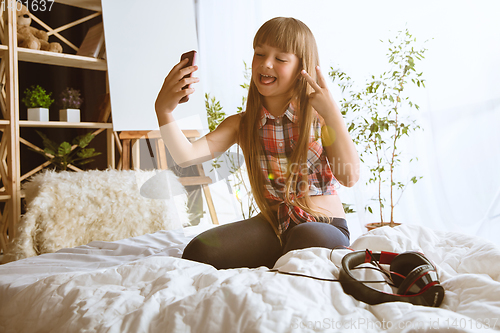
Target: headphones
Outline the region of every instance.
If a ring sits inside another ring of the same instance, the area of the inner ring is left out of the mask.
[[[351,295],[356,299],[372,305],[388,302],[400,301],[407,302],[417,305],[439,307],[444,297],[445,292],[443,287],[440,284],[435,266],[423,254],[416,252],[405,252],[400,254],[388,252],[374,253],[368,250],[364,251],[357,251],[346,254],[343,258],[339,278],[344,292]],[[361,281],[358,281],[352,274],[352,270],[364,263],[375,263],[380,268],[379,264],[390,264],[390,276],[395,286],[398,290],[396,294],[383,292],[368,286]]]

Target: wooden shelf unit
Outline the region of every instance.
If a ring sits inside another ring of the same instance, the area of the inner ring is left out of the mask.
[[[115,168],[115,144],[121,150],[120,143],[111,123],[86,122],[74,123],[53,121],[47,122],[19,120],[19,85],[18,62],[26,62],[99,71],[107,71],[107,64],[106,60],[69,54],[54,53],[17,47],[17,20],[16,13],[13,9],[3,11],[0,24],[0,59],[0,106],[4,120],[0,120],[0,130],[2,134],[0,145],[0,177],[4,187],[0,191],[0,202],[6,203],[0,215],[0,250],[5,252],[7,244],[10,238],[15,236],[16,230],[15,226],[21,216],[21,199],[23,195],[21,188],[21,182],[50,164],[47,162],[21,176],[21,164],[20,147],[21,143],[29,146],[39,148],[20,137],[20,128],[32,127],[37,128],[84,128],[93,129],[95,134],[106,133],[107,155],[108,166]],[[50,35],[59,37],[60,41],[75,49],[73,45],[58,33],[62,31],[100,15],[100,0],[81,0],[61,1],[57,2],[96,11],[95,13],[59,28],[53,30],[42,22]],[[33,19],[40,24],[40,20],[31,13]]]
[[[110,123],[86,122],[74,123],[76,122],[61,122],[53,121],[45,122],[35,121],[19,120],[19,127],[25,127],[48,128],[95,128],[112,129],[113,125]]]
[[[18,48],[18,61],[60,66],[103,71],[107,71],[107,63],[105,60],[69,54],[48,52],[48,51],[35,50],[23,48]],[[8,51],[8,47],[4,45],[0,45],[0,56],[2,56]]]

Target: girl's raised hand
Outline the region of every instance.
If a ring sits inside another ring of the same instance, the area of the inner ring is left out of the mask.
[[[324,118],[328,117],[334,109],[336,104],[329,90],[328,91],[327,83],[318,65],[316,69],[318,79],[318,83],[304,70],[301,71],[301,74],[311,86],[314,91],[309,94],[309,100],[313,108]]]
[[[171,113],[177,106],[183,97],[194,93],[195,89],[191,87],[184,89],[182,87],[194,83],[199,82],[199,78],[193,77],[183,78],[184,76],[192,73],[198,69],[198,66],[190,66],[185,68],[181,68],[187,64],[188,59],[184,59],[175,65],[165,79],[162,87],[158,95],[155,103],[155,107],[157,114],[162,113]]]

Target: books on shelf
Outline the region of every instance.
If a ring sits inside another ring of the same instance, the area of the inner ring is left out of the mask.
[[[103,24],[102,22],[94,26],[89,29],[82,43],[77,52],[77,55],[86,56],[97,58],[101,58],[105,52],[104,41],[104,35]]]

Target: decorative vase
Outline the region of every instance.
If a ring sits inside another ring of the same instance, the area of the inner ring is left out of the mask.
[[[59,111],[59,119],[60,121],[73,122],[80,122],[80,109],[62,109],[60,110]]]
[[[374,229],[386,226],[391,226],[391,223],[389,222],[375,222],[373,223],[368,223],[364,226],[366,227],[368,231],[374,230]],[[393,227],[395,227],[401,225],[401,223],[397,223],[395,221]]]
[[[49,120],[49,109],[47,108],[43,108],[40,107],[36,108],[28,108],[28,120],[31,121],[43,121],[48,122]]]

